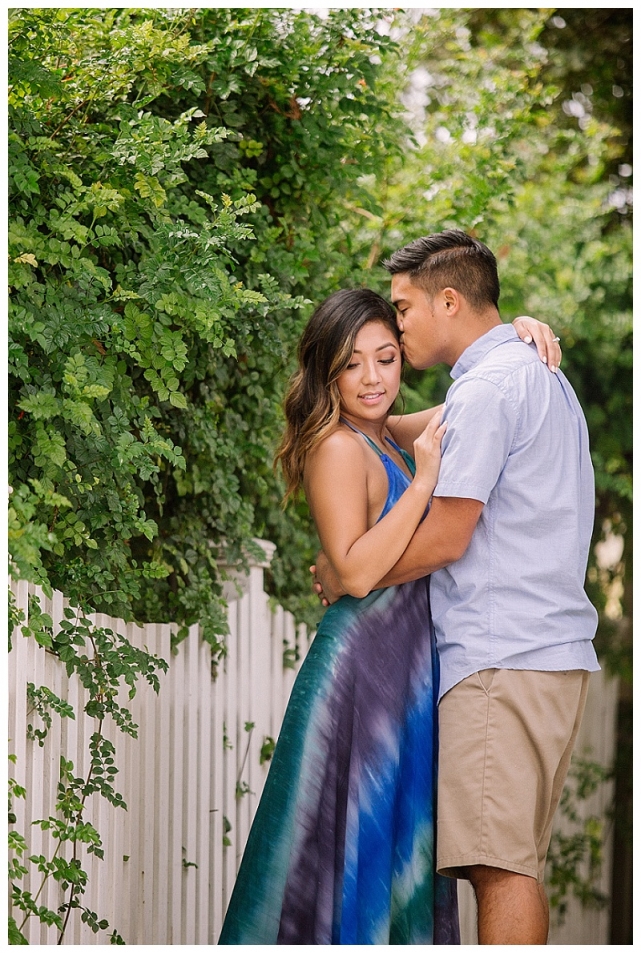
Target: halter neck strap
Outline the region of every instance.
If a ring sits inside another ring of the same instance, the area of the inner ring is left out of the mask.
[[[372,449],[376,452],[379,457],[383,457],[383,452],[372,439],[360,430],[351,424],[349,421],[342,417],[340,417],[340,422],[344,424],[349,427],[352,431],[362,436],[367,442]]]
[[[341,416],[339,420],[354,432],[362,436],[379,457],[383,459],[387,456],[372,439]],[[415,473],[415,461],[405,450],[398,446],[392,438],[386,436],[384,439],[397,451],[404,461],[413,477]]]

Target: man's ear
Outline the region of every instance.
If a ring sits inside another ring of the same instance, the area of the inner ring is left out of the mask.
[[[459,292],[455,289],[451,287],[446,287],[440,292],[439,297],[441,306],[445,314],[450,317],[457,315],[461,308],[462,301]]]

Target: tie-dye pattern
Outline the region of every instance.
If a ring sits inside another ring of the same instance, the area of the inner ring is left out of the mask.
[[[460,944],[455,881],[435,874],[434,823],[436,782],[438,665],[430,620],[428,580],[376,591],[362,600],[346,596],[327,610],[295,683],[223,927],[219,944],[355,945]],[[381,458],[390,477],[387,511],[409,484],[406,475],[385,454]]]

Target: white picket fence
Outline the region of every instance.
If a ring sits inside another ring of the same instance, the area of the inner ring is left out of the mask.
[[[228,584],[230,634],[226,659],[212,672],[210,648],[200,640],[198,626],[193,626],[174,657],[170,651],[171,625],[149,624],[141,627],[97,614],[95,624],[124,634],[130,642],[170,662],[158,695],[142,682],[131,705],[133,719],[140,727],[136,741],[105,722],[105,735],[116,746],[117,787],[129,809],[115,808],[97,793],[88,800],[85,818],[101,833],[105,859],[101,860],[81,849],[80,856],[89,881],[82,903],[109,923],[109,931],[94,934],[74,910],[63,942],[67,945],[104,944],[114,927],[128,944],[171,945],[215,944],[269,764],[259,762],[265,740],[276,739],[296,672],[309,646],[308,633],[282,608],[271,609],[263,587],[263,573],[274,549],[271,543],[262,543],[266,559],[238,581],[241,591]],[[64,664],[17,631],[9,657],[9,751],[17,756],[10,772],[26,790],[26,799],[14,799],[15,829],[26,836],[31,854],[50,857],[57,846],[50,836],[31,822],[53,815],[61,754],[73,763],[76,776],[87,776],[88,741],[96,722],[84,715],[75,720],[55,715],[43,747],[27,739],[27,725],[34,720],[27,707],[27,682],[47,686],[81,713],[86,695],[76,676],[67,679]],[[593,684],[579,747],[604,764],[612,761],[617,686],[598,675]],[[574,903],[562,931],[552,931],[550,943],[607,944],[608,911],[586,912]],[[66,604],[59,592],[50,601],[37,589],[24,583],[13,586],[18,606],[27,614],[29,593],[35,593],[58,627]],[[461,888],[462,942],[476,944],[473,898]],[[57,931],[30,918],[23,931],[31,944],[56,944]],[[54,911],[62,900],[57,884],[49,880],[37,900]],[[602,814],[609,792],[605,785],[586,809]],[[284,648],[296,649],[300,657],[293,668],[283,666]],[[41,878],[32,875],[21,886],[36,894]],[[605,892],[609,882],[610,848],[602,874]],[[21,911],[11,911],[20,926]],[[70,844],[65,844],[65,857],[71,857]]]

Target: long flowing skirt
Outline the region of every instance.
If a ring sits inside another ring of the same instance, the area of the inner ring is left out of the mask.
[[[379,944],[460,944],[455,881],[435,874],[435,822],[438,665],[430,619],[428,580],[419,581],[377,591],[361,600],[346,596],[327,610],[295,683],[264,790],[250,834],[219,942],[223,944]]]

